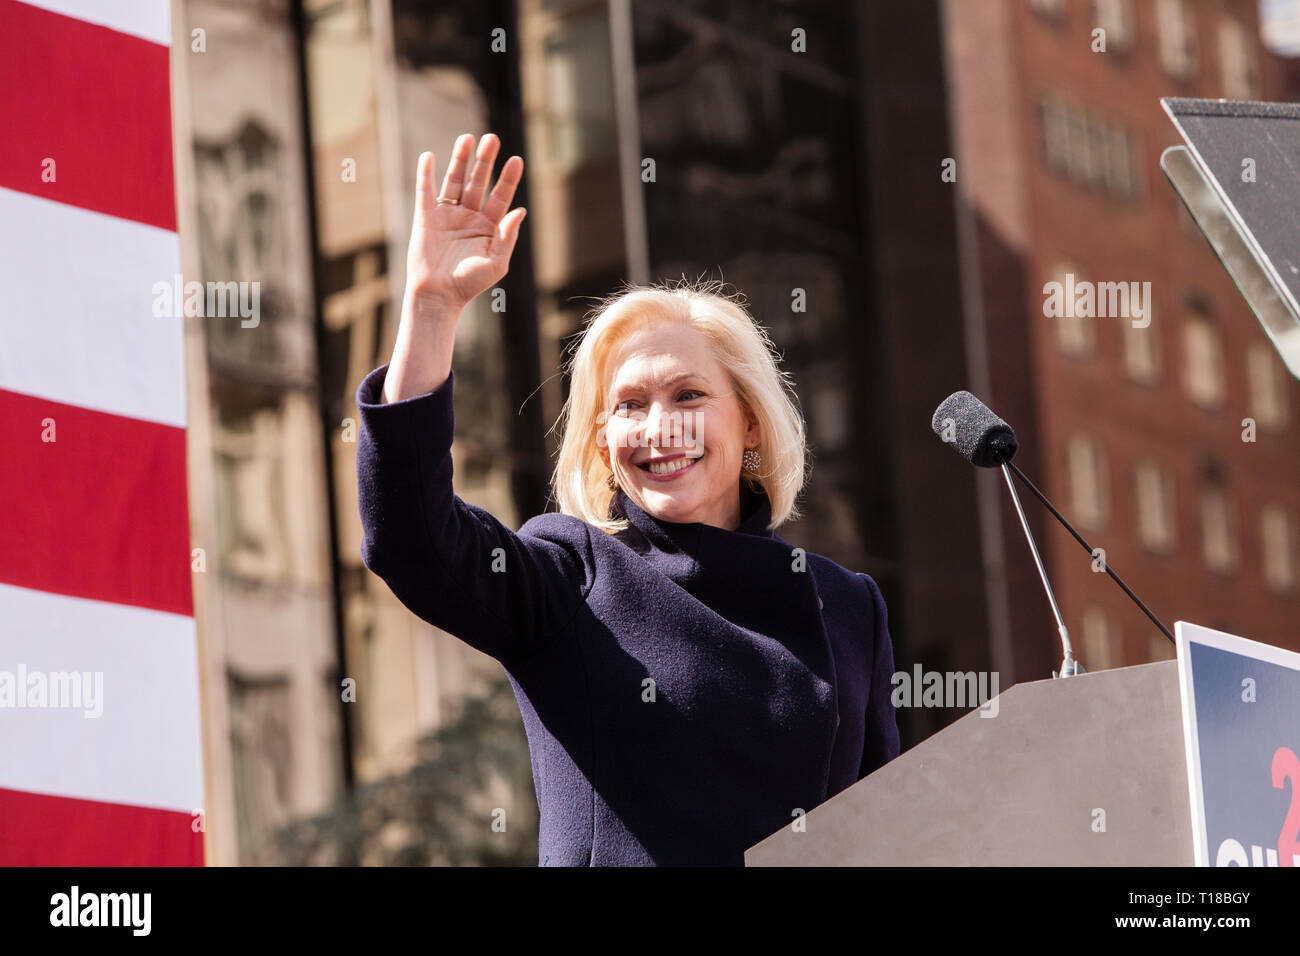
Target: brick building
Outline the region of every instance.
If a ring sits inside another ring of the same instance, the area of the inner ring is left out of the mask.
[[[500,679],[500,665],[409,614],[361,564],[354,473],[356,383],[391,352],[402,285],[415,158],[430,147],[443,165],[455,133],[495,131],[529,162],[520,202],[531,209],[497,313],[482,299],[464,314],[457,341],[457,492],[514,527],[548,506],[546,486],[566,384],[558,369],[588,306],[622,281],[713,274],[738,286],[781,350],[809,422],[814,465],[801,519],[781,535],[877,579],[888,601],[898,669],[998,671],[1001,685],[1045,678],[1060,661],[1053,620],[998,474],[966,467],[929,432],[931,411],[953,389],[970,388],[1018,428],[1022,465],[1168,623],[1184,619],[1295,648],[1300,508],[1300,393],[1158,169],[1160,151],[1179,140],[1157,102],[1164,95],[1292,99],[1300,88],[1296,62],[1265,52],[1254,0],[806,0],[784,5],[722,0],[498,0],[469,5],[412,0],[181,0],[176,9],[178,120],[186,272],[198,278],[260,280],[273,304],[258,329],[191,328],[191,509],[209,569],[196,588],[204,670],[210,861],[274,862],[272,837],[293,821],[320,820],[343,799],[413,772],[427,736],[456,724],[465,701]],[[1170,653],[1146,620],[1032,500],[1028,506],[1081,660],[1089,670],[1145,662]],[[1046,317],[1043,285],[1069,276],[1080,282],[1150,282],[1151,322]],[[512,834],[536,824],[530,781],[503,777],[485,806],[509,809]],[[912,708],[898,714],[907,748],[961,713]],[[523,727],[514,714],[499,742],[524,755]],[[466,829],[487,827],[488,815],[472,807]],[[356,701],[339,700],[342,680],[355,681]],[[1255,442],[1242,442],[1244,418],[1255,420]]]
[[[1283,100],[1292,65],[1264,48],[1254,0],[1134,2],[1130,0],[999,0],[982,4],[949,3],[947,25],[962,214],[967,221],[967,306],[982,324],[985,356],[972,349],[972,380],[984,382],[989,404],[1016,424],[1023,448],[1018,461],[1168,625],[1181,618],[1288,648],[1300,648],[1297,544],[1300,515],[1300,390],[1160,171],[1159,154],[1180,140],[1158,103],[1162,96]],[[1092,670],[1172,657],[1172,647],[1055,522],[1040,515],[1045,557],[1080,659]],[[1072,275],[1075,282],[1150,282],[1150,313],[1143,318],[1046,316],[1044,286]],[[1035,628],[1047,643],[1053,629],[1045,601],[1022,573],[1008,591],[1017,638]],[[1024,550],[1005,503],[998,501],[1005,548]]]

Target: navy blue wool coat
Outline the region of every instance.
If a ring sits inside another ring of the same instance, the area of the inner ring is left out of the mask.
[[[745,493],[743,523],[735,532],[699,523],[666,523],[644,512],[619,489],[610,512],[630,519],[631,527],[615,537],[573,516],[549,512],[529,519],[517,533],[453,493],[453,377],[432,393],[391,404],[381,403],[386,366],[371,372],[356,394],[362,424],[358,452],[359,502],[364,529],[363,561],[413,613],[502,662],[514,690],[526,729],[540,814],[540,865],[743,865],[744,851],[899,754],[899,733],[890,699],[893,656],[883,600],[873,580],[817,554],[805,554],[766,528],[772,514],[766,495]]]

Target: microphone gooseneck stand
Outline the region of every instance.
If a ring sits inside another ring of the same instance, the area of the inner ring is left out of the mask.
[[[1013,429],[975,396],[959,389],[940,404],[931,419],[931,430],[966,460],[977,467],[1001,469],[1054,616],[1063,650],[1063,661],[1059,672],[1053,672],[1053,677],[1071,677],[1084,673],[1084,668],[1075,660],[1070,637],[1012,478],[1016,476],[1066,529],[1094,560],[1097,553],[1017,466],[1011,462],[1019,446]],[[1101,568],[1176,647],[1175,637],[1104,560]]]
[[[1091,545],[1080,535],[1018,467],[1008,461],[1002,465],[1004,471],[1009,468],[1020,480],[1044,505],[1051,513],[1066,529],[1089,555],[1093,556],[1095,552]],[[1176,645],[1176,638],[1119,576],[1111,567],[1109,561],[1104,561],[1103,566],[1105,571],[1128,596],[1147,616],[1172,644]],[[1017,510],[1020,504],[1017,499]],[[1012,493],[1014,498],[1015,493],[1013,488]]]
[[[1051,586],[1012,479],[1010,469],[1016,467],[1005,461],[1001,468],[1035,563],[1048,598],[1058,627],[1058,631],[1063,647],[1063,659],[1060,671],[1052,674],[1053,678],[1076,676],[1084,672],[1082,667],[1074,658],[1069,634],[1053,592]]]

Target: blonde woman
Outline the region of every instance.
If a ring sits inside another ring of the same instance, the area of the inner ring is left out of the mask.
[[[883,600],[872,579],[784,541],[774,530],[794,515],[807,460],[804,423],[765,333],[733,299],[690,286],[633,288],[606,301],[591,319],[570,365],[571,383],[553,489],[560,511],[532,517],[517,533],[453,492],[453,342],[461,310],[504,276],[526,210],[508,211],[523,171],[523,159],[512,155],[489,192],[500,141],[459,137],[439,193],[432,191],[433,155],[421,155],[401,325],[391,362],[369,374],[357,392],[362,425],[358,465],[365,562],[412,612],[503,663],[526,724],[540,815],[541,865],[742,865],[745,850],[899,754],[899,736],[890,698],[893,657]]]

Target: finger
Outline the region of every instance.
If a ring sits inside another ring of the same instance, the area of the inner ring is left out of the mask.
[[[469,158],[473,151],[474,137],[469,134],[463,134],[457,138],[438,198],[455,199],[461,199]]]
[[[433,209],[435,204],[435,197],[433,191],[433,182],[435,163],[433,152],[426,151],[421,153],[417,161],[416,192],[416,212],[427,212]]]
[[[512,253],[519,235],[522,223],[527,213],[527,209],[519,206],[503,219],[498,228],[498,234],[500,254],[508,259]]]
[[[516,155],[509,158],[504,165],[497,182],[486,202],[481,211],[494,223],[499,222],[509,208],[522,177],[524,162],[522,158]]]
[[[480,139],[475,163],[468,183],[461,197],[462,205],[467,208],[477,210],[481,204],[492,174],[501,140],[494,134],[488,133]]]

